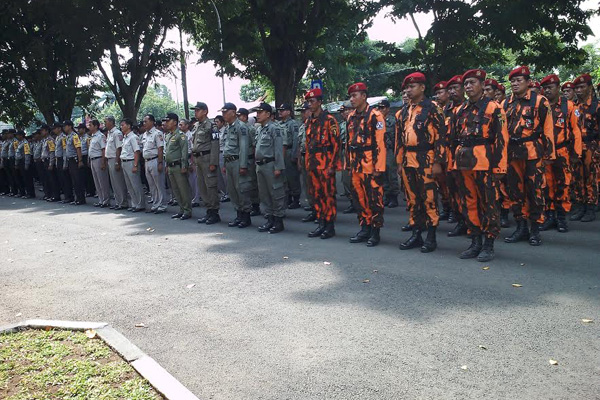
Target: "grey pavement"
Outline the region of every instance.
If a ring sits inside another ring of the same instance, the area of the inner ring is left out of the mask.
[[[355,215],[340,215],[334,240],[307,239],[306,234],[314,225],[299,222],[305,211],[289,210],[284,233],[272,235],[255,231],[262,218],[253,218],[253,229],[228,228],[225,223],[234,216],[229,202],[221,212],[224,222],[215,226],[198,225],[195,220],[171,220],[169,216],[111,211],[92,207],[49,204],[43,201],[0,198],[0,325],[35,318],[107,322],[120,331],[202,399],[600,399],[600,354],[599,349],[600,301],[600,223],[570,223],[571,233],[542,232],[544,244],[536,249],[524,243],[510,245],[499,242],[496,247],[497,259],[486,264],[456,258],[470,244],[466,238],[446,238],[450,225],[442,221],[437,252],[401,251],[396,246],[409,235],[399,231],[407,216],[403,207],[386,211],[381,246],[373,248],[347,242],[358,229]],[[339,209],[346,207],[346,200],[339,200]],[[201,209],[192,209],[197,219]]]

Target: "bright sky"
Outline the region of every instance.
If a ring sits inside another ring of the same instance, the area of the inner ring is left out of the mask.
[[[210,116],[216,115],[223,104],[222,83],[221,78],[216,76],[217,69],[214,65],[205,63],[197,64],[199,57],[196,53],[188,59],[187,72],[189,102],[193,105],[199,100],[208,104]],[[387,15],[388,10],[383,10],[376,17],[372,26],[367,32],[371,39],[392,42],[400,42],[410,37],[417,37],[417,32],[410,20],[406,19],[395,21]],[[231,78],[225,77],[225,87],[226,101],[235,103],[238,107],[250,107],[239,98],[240,86],[249,82],[237,77]],[[158,82],[166,85],[171,91],[174,99],[179,98],[179,102],[183,104],[179,66],[178,64],[172,68],[178,78],[176,82],[172,76],[159,78]],[[423,36],[429,28],[434,18],[430,15],[416,14],[415,18]],[[596,16],[590,20],[590,25],[596,36],[588,39],[584,44],[597,41],[600,36],[600,17]],[[174,31],[169,33],[168,40],[172,41],[174,47],[179,47],[179,35]],[[584,8],[597,8],[597,2],[593,0],[586,0],[583,5]],[[193,46],[188,46],[184,45],[185,49],[194,51]]]

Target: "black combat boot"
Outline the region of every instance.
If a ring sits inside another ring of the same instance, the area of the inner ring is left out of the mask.
[[[237,215],[235,219],[227,224],[230,227],[235,227],[239,225],[239,224],[242,220],[242,212],[240,211],[236,211]]]
[[[460,220],[452,230],[452,231],[448,232],[447,236],[450,237],[456,237],[464,235],[467,233],[467,226],[464,220]]]
[[[205,223],[208,225],[216,224],[217,223],[221,221],[220,214],[219,216],[218,210],[214,209],[210,210],[208,210],[208,218]]]
[[[482,239],[481,235],[478,234],[471,237],[472,241],[470,246],[458,256],[461,259],[470,259],[475,258],[478,256],[482,249]]]
[[[456,223],[457,221],[456,216],[454,212],[455,211],[450,210],[449,214],[448,215],[447,222],[451,224]]]
[[[421,236],[421,230],[415,227],[413,227],[412,234],[410,238],[406,241],[400,244],[399,246],[400,250],[406,250],[415,248],[420,247],[423,245],[423,240]]]
[[[269,233],[271,234],[275,234],[280,232],[284,230],[283,218],[281,217],[273,217],[273,226],[269,229]]]
[[[249,226],[251,226],[251,219],[250,212],[242,212],[241,220],[239,224],[238,225],[239,228],[245,228]]]
[[[301,207],[300,202],[299,204],[300,196],[289,196],[290,201],[288,207],[288,209],[296,209]]]
[[[388,196],[389,202],[388,200],[387,207],[390,208],[394,208],[398,207],[398,195]]]
[[[313,207],[309,205],[310,206],[305,206],[304,209],[304,211],[314,212],[314,208]]]
[[[575,210],[570,216],[569,220],[572,221],[577,221],[581,220],[584,215],[586,211],[585,205],[581,204],[573,204]]]
[[[319,237],[325,231],[326,225],[326,221],[321,219],[320,221],[319,219],[319,224],[314,230],[309,233],[308,232],[308,237],[311,238]]]
[[[332,221],[327,221],[325,224],[325,229],[319,238],[324,239],[328,239],[334,236],[335,236],[335,229],[334,222]]]
[[[410,224],[410,222],[407,222],[406,224],[401,227],[401,231],[405,232],[412,231],[413,227]]]
[[[371,226],[369,225],[362,225],[360,231],[354,236],[349,239],[350,243],[359,243],[367,241],[371,235]]]
[[[527,225],[527,221],[523,219],[517,221],[517,228],[510,236],[505,238],[504,241],[507,243],[514,243],[527,240],[529,237],[529,231]]]
[[[542,231],[546,231],[552,229],[556,226],[556,223],[555,212],[551,210],[548,210],[545,214],[545,219],[543,223],[539,226],[539,230]]]
[[[506,209],[502,208],[500,214],[500,224],[501,228],[509,228],[510,226],[509,213],[509,209]]]
[[[595,220],[596,218],[595,209],[595,205],[591,204],[587,204],[585,208],[586,209],[584,214],[580,220],[582,222],[591,222]]]
[[[439,220],[446,221],[444,220],[448,220],[450,212],[449,205],[447,204],[443,204],[439,216]]]
[[[270,215],[266,216],[266,222],[262,225],[258,227],[258,231],[261,232],[267,232],[273,227],[274,221],[274,217]]]
[[[492,238],[486,237],[480,252],[478,256],[477,255],[477,260],[480,262],[487,262],[493,260],[495,256],[494,249],[494,238]]]
[[[436,228],[437,227],[433,226],[428,228],[426,239],[421,247],[420,251],[423,253],[427,253],[432,252],[437,248],[436,235]]]
[[[356,210],[352,204],[352,202],[347,208],[342,211],[343,214],[348,214],[355,213],[356,211]]]
[[[536,221],[532,221],[531,224],[531,230],[529,238],[529,244],[532,246],[540,246],[542,243],[540,235],[539,225]],[[524,221],[526,227],[526,221]]]
[[[256,204],[252,204],[252,209],[250,213],[250,216],[257,216],[261,215],[260,204],[254,203]]]
[[[209,217],[209,215],[211,210],[207,210],[205,216],[202,217],[197,220],[198,223],[201,224],[205,224]]]
[[[317,212],[313,211],[301,220],[303,222],[311,222],[316,220],[316,213]]]
[[[367,241],[366,246],[369,247],[374,247],[378,245],[380,241],[380,228],[372,228],[371,230],[371,234]]]
[[[565,212],[561,209],[557,210],[557,220],[556,227],[558,232],[563,233],[569,232],[568,231],[568,227],[567,225]]]

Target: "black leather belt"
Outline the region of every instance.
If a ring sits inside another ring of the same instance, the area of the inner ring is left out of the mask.
[[[274,161],[276,159],[274,158],[262,158],[264,159],[256,160],[256,164],[259,165],[263,165]]]
[[[370,151],[374,150],[374,146],[349,146],[349,150],[355,152],[363,152]]]
[[[203,156],[207,155],[211,153],[211,150],[205,150],[207,151],[193,152],[192,154],[197,157]]]
[[[598,134],[594,134],[590,135],[586,135],[585,137],[582,137],[582,141],[585,143],[590,143],[597,140],[598,138]]]
[[[146,162],[151,161],[158,158],[158,156],[153,156],[155,157],[147,158],[145,160]]]
[[[101,156],[97,156],[99,157],[92,157],[91,156],[90,161],[92,161],[103,157]]]
[[[565,147],[569,144],[568,143],[567,141],[564,141],[558,144],[556,144],[555,149],[557,150]]]
[[[414,146],[404,146],[404,147],[406,151],[415,152],[423,152],[427,151],[434,150],[434,145],[429,143],[425,143]]]
[[[526,137],[516,138],[511,137],[509,140],[509,145],[518,145],[523,143],[535,141],[539,139],[540,135],[538,132]]]
[[[479,145],[491,144],[491,140],[489,138],[479,137],[465,137],[467,138],[462,138],[457,140],[457,144],[463,147],[473,147]]]
[[[331,145],[327,145],[329,146],[321,146],[313,147],[308,149],[309,153],[312,154],[322,153],[329,152],[333,151],[333,146]]]
[[[229,156],[224,156],[224,161],[226,162],[230,162],[235,161],[239,159],[239,156],[237,155],[231,155]]]
[[[181,166],[181,161],[177,161],[173,162],[167,163],[168,167],[169,167]]]
[[[121,161],[122,163],[134,161],[134,159],[122,159]]]

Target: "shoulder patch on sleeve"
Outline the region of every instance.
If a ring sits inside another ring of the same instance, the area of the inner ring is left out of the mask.
[[[574,113],[578,118],[582,115],[581,114],[579,108],[575,108]]]
[[[376,125],[376,128],[377,130],[385,128],[384,127],[384,125],[382,121],[378,121]]]

